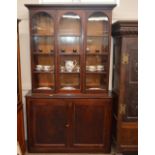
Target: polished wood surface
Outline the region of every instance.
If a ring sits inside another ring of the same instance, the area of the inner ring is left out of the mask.
[[[113,137],[116,147],[116,151],[119,152],[127,152],[138,151],[138,22],[136,21],[119,21],[115,23],[114,23],[112,28],[113,28],[112,32],[114,39],[114,58],[113,91],[114,95],[113,110],[114,114],[113,115]]]

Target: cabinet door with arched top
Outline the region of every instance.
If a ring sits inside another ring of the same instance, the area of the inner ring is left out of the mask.
[[[108,17],[102,12],[93,12],[88,15],[87,19],[86,28],[87,26],[86,33],[86,47],[85,51],[86,63],[85,61],[86,69],[85,67],[86,72],[85,89],[90,92],[93,91],[104,91],[108,89],[108,80],[109,70],[108,66],[109,60],[109,21]]]
[[[32,15],[31,26],[31,38],[32,64],[32,85],[33,91],[38,92],[50,92],[55,89],[55,81],[54,83],[55,77],[55,56],[54,37],[54,21],[53,17],[50,13],[41,11],[38,12]]]
[[[62,91],[69,92],[69,91],[76,92],[80,92],[81,88],[81,73],[80,69],[81,64],[82,42],[82,20],[80,12],[73,11],[69,11],[65,12],[65,11],[61,13],[60,12],[58,24],[58,65],[59,79],[58,90],[62,92]]]

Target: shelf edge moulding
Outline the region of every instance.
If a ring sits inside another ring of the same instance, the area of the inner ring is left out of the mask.
[[[39,0],[40,5],[41,4],[42,4],[46,3],[44,4],[51,3],[82,3],[86,4],[91,3],[89,4],[93,3],[92,4],[98,3],[103,4],[119,4],[119,1],[121,0],[56,0],[58,1],[52,0]]]

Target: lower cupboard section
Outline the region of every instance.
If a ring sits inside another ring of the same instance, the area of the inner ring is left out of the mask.
[[[27,124],[28,136],[28,151],[31,152],[100,152],[109,153],[111,145],[111,120],[112,102],[112,98],[94,99],[70,99],[62,98],[58,99],[54,98],[35,98],[26,96],[27,108],[27,120],[28,126]]]

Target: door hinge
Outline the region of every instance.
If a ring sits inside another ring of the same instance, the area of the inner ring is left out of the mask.
[[[124,53],[122,59],[122,64],[128,64],[128,61],[129,57],[127,53]]]
[[[124,115],[126,110],[126,105],[124,104],[120,104],[119,113],[122,115]]]

